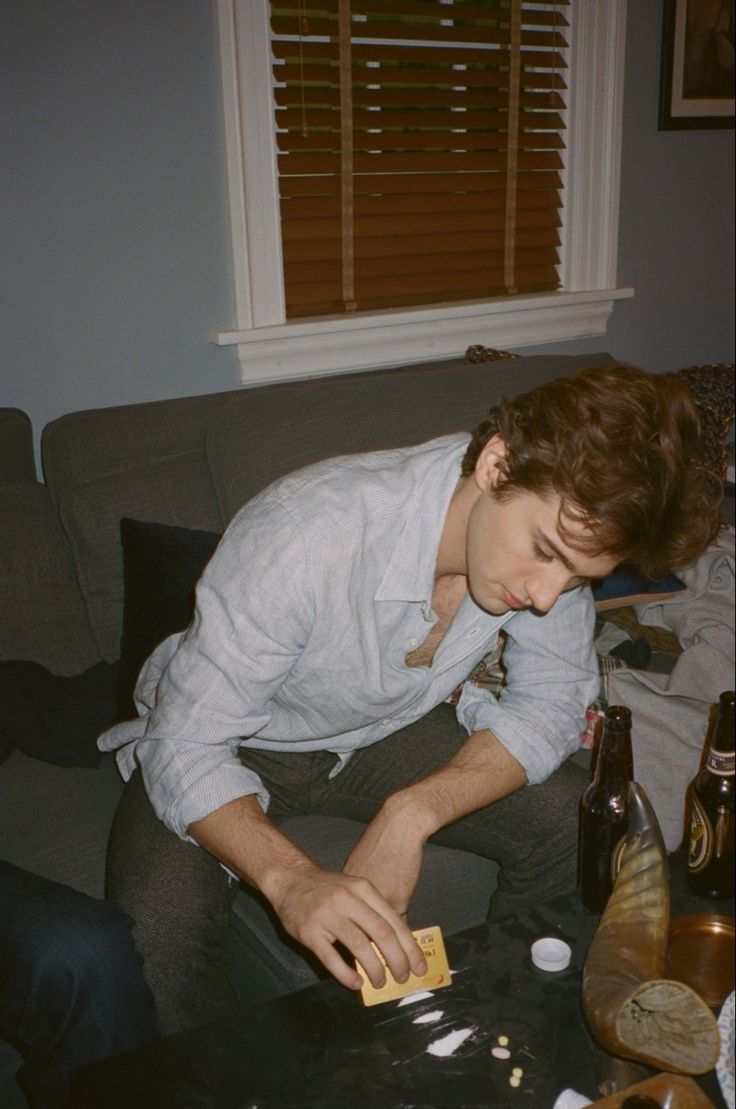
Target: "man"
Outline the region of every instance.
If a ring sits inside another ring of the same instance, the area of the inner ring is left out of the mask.
[[[165,1032],[214,1015],[227,1006],[221,953],[227,871],[262,891],[289,932],[347,988],[360,988],[353,956],[376,986],[385,975],[372,940],[399,981],[425,967],[405,919],[428,839],[473,850],[502,864],[490,911],[497,917],[574,885],[577,801],[585,783],[581,771],[563,762],[578,746],[586,708],[598,690],[590,583],[624,561],[651,576],[693,559],[716,533],[716,491],[692,464],[698,436],[696,413],[686,388],[670,376],[652,376],[629,367],[605,367],[540,387],[491,411],[472,439],[456,434],[412,448],[334,459],[284,478],[258,496],[236,515],[198,587],[195,616],[188,630],[163,642],[143,669],[136,692],[141,717],[101,736],[102,749],[119,748],[120,771],[129,779],[138,765],[158,821],[152,818],[136,773],[119,810],[110,848],[110,891],[134,918]],[[340,874],[323,870],[280,833],[277,822],[294,812],[334,813],[368,823]],[[496,647],[503,628],[506,684],[499,698],[466,683],[452,724],[444,702],[478,662]]]

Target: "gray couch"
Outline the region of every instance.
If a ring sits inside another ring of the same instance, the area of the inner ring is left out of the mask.
[[[457,360],[68,414],[44,427],[41,442],[44,484],[36,479],[30,422],[20,410],[0,408],[0,659],[33,660],[55,674],[70,677],[119,658],[124,609],[124,584],[119,524],[122,516],[218,533],[247,499],[279,475],[326,456],[419,442],[454,430],[471,429],[501,394],[512,395],[585,366],[611,361],[605,355],[574,357],[544,356],[473,363]],[[97,767],[55,765],[12,748],[0,765],[0,857],[99,897],[103,895],[106,839],[121,786],[113,758],[106,755]],[[314,970],[290,944],[283,942],[265,910],[245,889],[237,896],[228,939],[228,959],[236,991],[252,1002],[313,981]],[[438,923],[449,933],[483,919],[495,878],[495,864],[457,851],[431,846],[412,915],[418,924]],[[354,822],[310,817],[289,822],[288,832],[327,865],[339,866],[361,829]],[[6,1072],[18,1062],[6,1056]]]

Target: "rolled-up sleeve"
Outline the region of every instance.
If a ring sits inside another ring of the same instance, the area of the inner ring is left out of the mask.
[[[523,768],[530,784],[542,782],[579,746],[587,709],[597,695],[599,684],[597,663],[593,642],[595,614],[590,589],[585,587],[562,595],[548,615],[541,616],[525,611],[514,615],[504,627],[507,640],[503,655],[507,681],[498,697],[482,688],[466,682],[457,706],[458,720],[470,734],[489,729]]]
[[[302,540],[287,513],[268,498],[251,503],[232,523],[197,587],[195,614],[188,631],[157,649],[142,672],[136,690],[143,726],[133,752],[156,813],[173,832],[188,840],[187,826],[242,795],[257,794],[265,809],[269,797],[258,775],[244,768],[236,755],[241,742],[269,724],[272,700],[302,650],[309,632],[311,597]]]

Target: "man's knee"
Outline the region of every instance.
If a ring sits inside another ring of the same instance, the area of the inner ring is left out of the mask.
[[[133,975],[141,975],[140,962],[135,952],[129,918],[114,905],[89,899],[75,899],[61,906],[57,905],[57,912],[35,915],[27,921],[27,927],[16,941],[16,953],[19,961],[29,967],[34,989],[42,991],[51,1001],[56,995],[65,1005],[81,991],[104,989],[115,992],[117,986],[131,981]]]

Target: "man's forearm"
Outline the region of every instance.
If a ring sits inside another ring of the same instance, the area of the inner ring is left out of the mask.
[[[226,804],[188,827],[188,834],[247,883],[257,888],[271,901],[277,900],[283,877],[295,868],[306,870],[316,865],[280,831],[264,813],[255,795],[246,795]]]
[[[392,795],[383,807],[396,820],[409,821],[425,842],[437,830],[512,793],[527,783],[525,771],[519,763],[490,731],[481,731],[472,735],[448,763],[419,781]]]
[[[490,804],[523,786],[527,780],[523,768],[490,731],[481,731],[471,736],[451,760],[438,770],[388,797],[355,846],[344,867],[345,873],[367,877],[399,913],[407,912],[420,872],[425,844],[432,834],[466,815]]]
[[[343,959],[335,945],[340,944],[357,958],[376,987],[385,981],[385,972],[373,946],[379,947],[396,980],[404,981],[411,970],[420,976],[426,969],[424,958],[405,922],[368,879],[324,870],[285,837],[263,812],[255,796],[249,795],[230,802],[188,827],[189,835],[224,863],[229,869],[260,890],[272,904],[287,932],[312,951],[343,985],[356,989],[363,983],[360,975]]]

